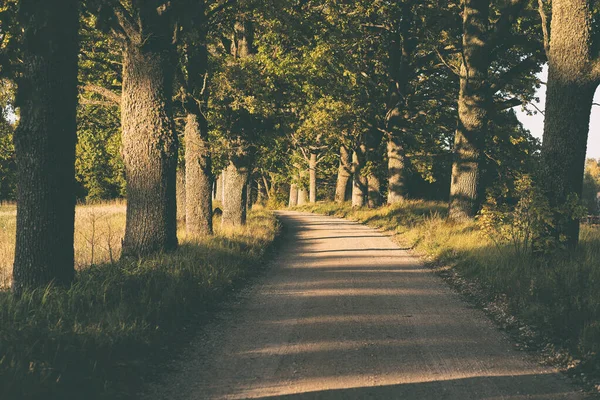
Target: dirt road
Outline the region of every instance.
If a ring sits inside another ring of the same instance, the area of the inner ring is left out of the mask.
[[[416,259],[381,233],[361,225],[334,218],[283,211],[280,216],[286,231],[285,243],[273,265],[261,279],[215,321],[191,345],[184,357],[174,362],[161,381],[148,388],[144,398],[167,399],[229,399],[274,397],[352,399],[579,399],[583,397],[564,377],[552,370],[538,365],[524,353],[515,350],[513,344],[489,322],[481,312],[470,307]]]

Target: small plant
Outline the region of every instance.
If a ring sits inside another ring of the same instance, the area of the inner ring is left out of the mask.
[[[561,207],[551,207],[546,197],[538,186],[534,184],[531,176],[523,175],[515,181],[514,189],[510,190],[506,187],[489,194],[487,200],[478,217],[478,223],[482,232],[488,236],[497,247],[511,246],[517,255],[546,254],[558,248],[564,248],[565,237],[556,237],[554,233],[557,224],[565,224],[573,220],[578,220],[584,211],[576,195],[571,195]]]

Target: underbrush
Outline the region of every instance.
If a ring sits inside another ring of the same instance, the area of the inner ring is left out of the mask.
[[[0,292],[0,398],[100,398],[129,397],[144,373],[148,372],[147,361],[160,354],[162,347],[169,345],[169,336],[180,332],[211,309],[231,288],[257,269],[264,260],[266,251],[272,243],[278,230],[278,223],[271,212],[255,211],[249,214],[247,227],[239,229],[217,230],[216,236],[197,240],[181,238],[181,247],[175,252],[135,261],[124,261],[92,265],[78,272],[75,283],[68,289],[51,287],[26,293],[18,300],[7,291]]]
[[[553,351],[553,357],[562,352],[561,361],[567,367],[578,367],[577,371],[589,372],[596,376],[600,374],[600,228],[588,226],[582,226],[580,244],[575,254],[541,259],[515,250],[510,244],[500,245],[492,240],[481,230],[476,222],[452,223],[447,221],[447,207],[446,203],[416,201],[407,201],[401,204],[375,209],[354,209],[348,204],[321,203],[296,208],[300,210],[346,218],[397,233],[399,241],[413,248],[426,259],[442,271],[448,268],[467,282],[474,282],[487,305],[503,307],[525,325],[520,325],[521,330],[531,332],[534,337],[529,343],[529,347],[548,346],[559,350]]]

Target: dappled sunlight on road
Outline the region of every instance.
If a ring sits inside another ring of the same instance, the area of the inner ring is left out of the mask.
[[[267,276],[239,302],[232,305],[207,329],[207,333],[168,378],[181,393],[173,397],[173,391],[157,390],[156,398],[168,399],[209,398],[254,398],[281,396],[314,398],[501,399],[576,399],[581,397],[554,371],[539,366],[524,354],[515,350],[509,340],[495,329],[483,314],[467,305],[405,249],[401,249],[385,235],[356,223],[308,214],[282,213],[286,241]]]

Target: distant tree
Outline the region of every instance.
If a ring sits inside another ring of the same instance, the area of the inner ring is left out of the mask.
[[[13,114],[14,86],[7,78],[0,78],[0,201],[9,200],[14,200],[16,195],[16,167],[13,138],[14,126],[10,118],[15,116]]]
[[[184,132],[185,150],[185,197],[186,231],[192,235],[209,235],[213,233],[212,211],[212,161],[208,135],[207,107],[209,70],[208,59],[208,47],[209,11],[204,0],[190,3],[186,10],[185,14],[181,16],[184,37],[180,46],[180,79],[182,103],[186,114],[186,119]]]
[[[598,195],[600,192],[600,165],[597,159],[586,159],[581,199],[589,214],[596,215],[600,213],[600,207]]]
[[[20,110],[20,121],[14,135],[18,176],[16,243],[13,274],[13,291],[18,294],[27,288],[39,287],[52,282],[63,285],[69,284],[74,276],[74,223],[75,211],[74,172],[76,129],[78,30],[79,2],[75,0],[21,0],[19,6],[17,22],[22,32],[17,38],[20,63],[17,67],[16,81],[18,89],[15,104]]]

